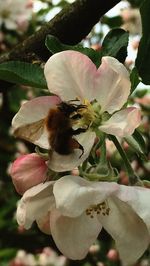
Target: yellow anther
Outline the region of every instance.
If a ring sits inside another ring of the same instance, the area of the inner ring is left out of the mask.
[[[106,215],[108,216],[110,212],[110,207],[109,209],[108,202],[106,201],[103,202],[96,205],[91,206],[87,209],[86,210],[86,215],[88,215],[91,217],[89,218],[94,218],[94,214],[101,214],[105,216]]]

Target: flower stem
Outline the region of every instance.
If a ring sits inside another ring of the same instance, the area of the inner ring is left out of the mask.
[[[110,140],[113,142],[117,149],[124,162],[126,170],[128,174],[129,178],[129,182],[132,186],[133,185],[137,183],[141,181],[140,180],[139,177],[137,177],[132,168],[129,160],[128,159],[126,154],[119,142],[115,136],[111,135],[109,135]]]
[[[101,146],[101,150],[100,159],[100,163],[102,164],[106,164],[106,144],[105,137]]]
[[[100,148],[100,161],[99,159],[100,164],[106,164],[107,159],[106,158],[106,134],[98,130],[95,131],[97,136],[99,137],[99,141],[95,147],[95,152],[96,150],[96,149]]]

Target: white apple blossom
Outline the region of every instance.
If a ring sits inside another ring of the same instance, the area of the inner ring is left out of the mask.
[[[57,266],[63,266],[67,265],[67,261],[66,257],[62,256],[63,255],[58,256],[58,254],[53,250],[49,247],[45,247],[42,252],[38,255],[38,262],[37,264],[41,266],[46,266],[50,265]]]
[[[0,0],[0,27],[4,24],[6,28],[10,30],[14,30],[19,29],[23,31],[27,28],[29,18],[31,17],[32,9],[32,4],[31,0]]]
[[[10,265],[19,265],[26,266],[30,265],[31,266],[35,266],[37,265],[36,260],[36,259],[33,254],[29,253],[25,252],[27,251],[22,250],[18,250],[18,251],[15,258],[11,261]]]
[[[130,91],[131,86],[128,72],[124,66],[117,59],[107,56],[102,58],[102,62],[99,68],[97,69],[93,62],[85,55],[75,51],[64,51],[51,56],[45,65],[44,71],[48,87],[50,92],[58,96],[49,96],[35,98],[22,106],[19,111],[13,119],[12,124],[14,130],[18,136],[26,139],[43,148],[50,149],[48,141],[48,134],[44,122],[48,114],[49,110],[62,101],[68,102],[77,99],[78,104],[83,104],[87,107],[81,111],[81,118],[76,126],[81,127],[88,127],[87,131],[77,136],[73,136],[84,147],[84,153],[80,158],[81,152],[78,148],[73,150],[75,151],[68,155],[61,155],[53,150],[49,163],[49,166],[52,170],[61,172],[71,170],[78,166],[87,158],[94,143],[95,136],[96,136],[94,128],[98,128],[100,131],[120,137],[124,137],[130,135],[134,132],[135,128],[139,126],[140,122],[140,110],[134,107],[130,107],[120,110],[127,101]]]
[[[89,248],[95,241],[103,227],[114,239],[121,259],[124,265],[128,265],[133,263],[142,255],[149,245],[150,239],[150,209],[149,205],[150,197],[150,189],[139,187],[131,187],[108,182],[94,182],[88,181],[78,176],[68,176],[63,177],[56,181],[51,181],[37,185],[26,191],[19,203],[17,210],[17,220],[19,224],[27,229],[29,229],[35,220],[39,227],[44,233],[51,234],[57,246],[64,255],[71,259],[83,259],[88,252]]]

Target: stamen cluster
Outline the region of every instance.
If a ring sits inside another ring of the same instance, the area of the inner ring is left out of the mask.
[[[94,214],[101,214],[105,216],[106,215],[108,216],[110,212],[110,209],[107,202],[105,201],[96,205],[91,206],[90,208],[86,209],[86,215],[90,216],[90,218],[94,218]]]

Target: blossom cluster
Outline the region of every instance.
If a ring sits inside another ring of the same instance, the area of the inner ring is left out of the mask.
[[[63,256],[58,256],[58,255],[55,251],[48,247],[45,247],[41,252],[35,255],[31,254],[33,253],[28,253],[23,250],[19,250],[17,253],[15,258],[10,262],[9,266],[20,266],[18,265],[25,266],[46,266],[50,265],[57,266],[65,266],[67,263],[67,259]]]
[[[0,28],[3,24],[8,30],[15,30],[17,29],[21,31],[25,31],[28,25],[28,21],[31,16],[32,10],[32,0],[4,0],[6,1],[0,0]]]
[[[40,152],[19,157],[13,164],[11,170],[12,179],[16,189],[22,196],[17,209],[17,222],[28,230],[35,221],[42,232],[52,236],[59,250],[67,257],[71,259],[83,259],[103,228],[110,234],[115,241],[121,259],[125,265],[134,263],[148,247],[150,238],[150,212],[148,204],[150,197],[149,189],[136,186],[132,187],[117,184],[116,182],[92,181],[78,175],[62,173],[67,171],[71,171],[87,160],[94,145],[96,136],[114,135],[119,138],[130,136],[140,124],[140,110],[135,107],[125,107],[131,88],[128,70],[116,59],[108,56],[103,57],[98,69],[88,57],[76,51],[63,51],[50,57],[45,66],[44,71],[49,91],[54,96],[42,96],[29,101],[22,105],[20,109],[13,119],[12,126],[15,135],[31,142],[45,150],[45,155]],[[74,145],[71,151],[63,154],[60,140],[62,132],[67,145]],[[67,121],[67,130],[64,135],[64,117]],[[61,115],[61,119],[56,123],[57,112]],[[68,109],[63,108],[74,108],[68,117]],[[53,112],[56,118],[51,120]],[[72,131],[72,135],[67,134]]]

